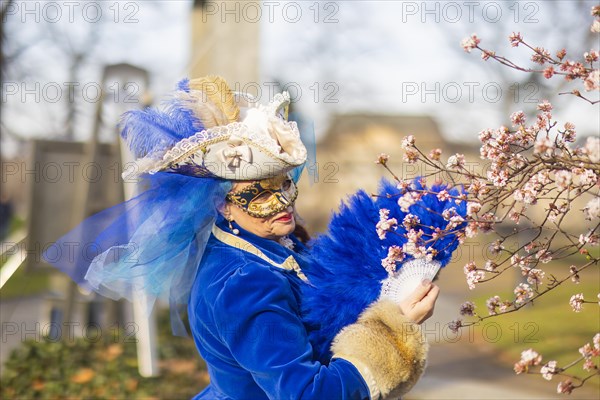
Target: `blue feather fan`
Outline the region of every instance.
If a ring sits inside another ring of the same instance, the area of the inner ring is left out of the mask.
[[[382,281],[388,277],[388,273],[383,267],[381,262],[387,255],[389,246],[396,245],[401,247],[407,242],[406,231],[401,222],[408,213],[401,211],[397,201],[405,193],[391,182],[383,179],[376,200],[362,190],[350,197],[333,216],[326,233],[313,240],[309,245],[315,264],[306,274],[311,284],[304,287],[303,304],[304,322],[312,328],[309,337],[318,359],[325,363],[331,356],[329,349],[333,339],[344,326],[354,323],[363,310],[379,298]],[[430,188],[424,187],[418,178],[412,182],[411,190],[429,190],[416,203],[409,207],[409,213],[417,216],[425,227],[420,227],[424,233],[421,239],[429,241],[435,228],[444,229],[448,223],[441,214],[452,207],[463,219],[466,215],[466,202],[455,203],[454,199],[439,200],[436,194],[446,189],[451,196],[459,196],[462,192],[457,188],[448,189],[447,185],[435,185]],[[434,259],[440,261],[443,266],[447,265],[458,244],[456,234],[451,233],[426,246],[437,251]],[[376,225],[379,220],[379,210],[383,208],[390,210],[389,218],[396,218],[399,224],[395,232],[388,233],[383,241],[376,232]],[[467,226],[463,221],[454,231],[462,231]]]

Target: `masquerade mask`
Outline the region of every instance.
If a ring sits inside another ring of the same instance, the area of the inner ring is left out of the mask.
[[[274,215],[284,210],[293,204],[298,195],[298,191],[292,179],[286,176],[280,176],[273,178],[254,182],[248,186],[238,191],[228,193],[226,199],[253,217],[264,218]]]

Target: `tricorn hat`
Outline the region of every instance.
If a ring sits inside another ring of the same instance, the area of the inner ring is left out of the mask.
[[[291,99],[287,92],[277,94],[268,105],[257,105],[253,97],[247,94],[233,92],[222,77],[210,76],[203,78],[182,81],[164,112],[151,109],[126,113],[122,122],[122,134],[137,158],[133,171],[126,171],[124,175],[154,173],[164,171],[199,177],[216,177],[231,180],[259,180],[283,174],[301,165],[306,161],[307,151],[301,140],[297,124],[287,120],[287,110]]]

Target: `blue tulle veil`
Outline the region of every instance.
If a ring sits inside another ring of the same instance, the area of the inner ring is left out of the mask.
[[[145,177],[144,183],[148,188],[134,198],[105,210],[88,218],[50,247],[43,255],[44,259],[69,276],[79,285],[113,299],[125,298],[130,300],[143,293],[148,302],[147,309],[151,311],[156,300],[162,298],[170,303],[173,332],[178,335],[186,335],[185,329],[178,313],[187,303],[194,277],[220,206],[231,187],[231,182],[219,179],[193,177],[169,173],[159,173]]]

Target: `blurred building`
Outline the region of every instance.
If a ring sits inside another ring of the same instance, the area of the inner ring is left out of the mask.
[[[317,161],[318,179],[310,186],[307,177],[302,179],[300,187],[301,193],[298,202],[299,212],[306,222],[311,232],[324,231],[332,211],[337,210],[340,201],[361,188],[371,193],[376,191],[379,180],[384,176],[391,178],[390,174],[380,165],[374,163],[380,153],[387,153],[390,157],[388,164],[397,176],[407,179],[433,172],[425,169],[421,163],[411,164],[403,162],[402,137],[413,135],[419,148],[428,153],[432,148],[441,148],[445,157],[458,152],[463,153],[469,159],[478,159],[478,148],[474,146],[457,145],[444,139],[437,124],[430,116],[415,115],[362,114],[361,113],[337,115],[333,117],[331,124],[322,141],[317,144]]]
[[[260,2],[218,2],[203,0],[195,0],[191,18],[192,46],[190,65],[190,77],[199,77],[207,75],[219,75],[225,78],[235,91],[237,87],[242,88],[247,84],[259,81],[259,67],[260,23],[244,16],[242,6],[246,9],[249,3],[255,3],[256,7],[260,7]]]

